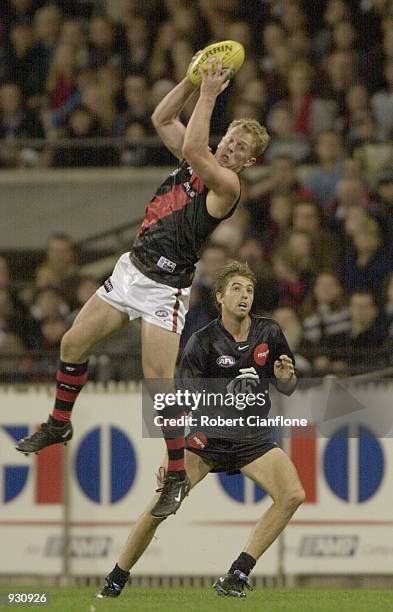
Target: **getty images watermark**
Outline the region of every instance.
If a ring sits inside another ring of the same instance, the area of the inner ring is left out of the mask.
[[[153,419],[154,425],[158,427],[187,427],[191,428],[204,427],[307,427],[308,421],[304,418],[289,418],[279,415],[272,417],[264,417],[259,414],[253,414],[234,416],[225,416],[216,412],[211,413],[211,409],[234,409],[238,411],[244,411],[248,409],[257,408],[260,413],[270,405],[270,399],[267,392],[249,393],[233,393],[211,392],[204,390],[196,392],[185,389],[178,389],[174,392],[160,393],[154,393],[152,397],[154,411],[162,411],[167,408],[176,407],[180,410],[184,410],[185,414],[178,417],[166,417],[162,414],[156,414]],[[210,414],[203,414],[207,408]]]
[[[220,429],[225,428],[240,438],[255,434],[258,428],[275,428],[281,437],[312,437],[329,438],[333,436],[352,438],[389,438],[393,437],[392,378],[377,382],[352,379],[316,378],[301,378],[294,393],[288,396],[276,390],[276,379],[264,380],[247,370],[234,379],[203,379],[171,380],[145,380],[142,384],[142,437],[162,437],[162,427],[184,427],[191,430],[208,429],[214,437],[220,436]],[[173,419],[182,413],[180,421]]]
[[[162,428],[184,428],[190,432],[205,431],[215,437],[221,437],[225,431],[225,436],[239,439],[255,435],[257,429],[290,428],[306,429],[308,425],[308,417],[297,414],[286,414],[281,409],[277,392],[271,403],[270,392],[273,382],[269,380],[262,380],[254,373],[247,370],[234,379],[183,379],[174,381],[162,380],[145,380],[142,385],[143,419],[142,437],[162,437]]]

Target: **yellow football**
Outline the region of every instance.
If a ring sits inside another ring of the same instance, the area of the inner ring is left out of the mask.
[[[222,60],[224,68],[229,68],[232,64],[234,73],[236,73],[241,67],[245,58],[245,54],[244,47],[238,42],[230,40],[226,40],[212,44],[204,48],[201,52],[190,65],[187,72],[188,79],[196,86],[201,85],[201,76],[198,69],[202,68],[203,69],[207,67],[207,61],[209,57],[216,57]]]

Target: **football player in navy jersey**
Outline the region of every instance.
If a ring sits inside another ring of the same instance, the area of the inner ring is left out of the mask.
[[[282,394],[291,395],[297,383],[294,367],[294,357],[279,326],[274,320],[250,314],[254,297],[255,277],[246,263],[230,262],[218,273],[215,285],[215,295],[221,311],[220,316],[205,327],[192,335],[182,355],[177,378],[181,388],[191,387],[200,389],[213,380],[214,392],[231,392],[236,396],[236,385],[240,384],[243,390],[249,388],[254,396],[262,389],[266,400],[261,407],[249,406],[240,412],[245,420],[250,415],[268,416],[270,405],[268,386],[271,381]],[[271,496],[273,503],[255,525],[243,550],[230,567],[227,574],[216,581],[214,588],[219,595],[245,597],[245,588],[251,588],[248,577],[256,562],[278,536],[306,496],[292,461],[273,441],[271,429],[263,426],[258,427],[230,426],[210,427],[205,430],[199,424],[188,434],[185,461],[192,488],[210,472],[243,473],[261,486]],[[131,569],[148,546],[158,526],[163,519],[152,516],[151,511],[157,501],[155,497],[135,524],[117,563],[107,578],[97,598],[117,597],[128,580]],[[231,409],[222,406],[222,415],[231,413]],[[207,406],[209,415],[218,413]]]
[[[88,377],[88,354],[98,342],[109,336],[133,319],[142,318],[142,365],[145,379],[173,381],[181,333],[188,308],[191,285],[201,249],[214,228],[235,211],[240,193],[239,173],[245,168],[251,166],[268,145],[269,139],[266,129],[253,119],[240,119],[232,122],[213,155],[209,147],[210,122],[216,99],[228,84],[231,71],[223,68],[220,61],[211,60],[203,73],[198,99],[187,127],[178,119],[184,104],[198,91],[186,77],[159,103],[152,116],[153,124],[166,146],[181,162],[158,189],[147,207],[145,217],[130,252],[123,254],[118,261],[112,274],[84,306],[62,339],[54,411],[37,432],[18,442],[16,449],[26,454],[36,452],[52,444],[65,443],[72,438],[71,414],[75,402]],[[153,512],[158,518],[176,512],[191,486],[184,465],[184,432],[180,429],[174,433],[163,429],[168,455],[168,469],[161,495]],[[173,417],[180,413],[179,409],[167,407],[166,414]]]

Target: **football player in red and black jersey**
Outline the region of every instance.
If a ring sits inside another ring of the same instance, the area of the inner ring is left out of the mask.
[[[230,74],[219,62],[211,61],[203,73],[198,99],[187,127],[178,119],[184,104],[198,91],[186,77],[162,100],[153,113],[152,120],[165,145],[181,162],[158,189],[146,210],[146,215],[131,250],[120,257],[111,276],[86,304],[61,342],[61,359],[57,375],[57,389],[53,413],[37,432],[18,442],[16,449],[26,454],[36,452],[49,445],[68,441],[72,438],[71,412],[77,397],[87,380],[89,353],[96,343],[111,335],[130,320],[140,317],[142,321],[142,362],[145,379],[173,379],[181,332],[188,307],[190,289],[201,248],[216,226],[233,213],[240,195],[239,175],[244,168],[251,166],[268,145],[269,137],[264,127],[253,119],[242,119],[232,122],[213,155],[209,147],[210,121],[217,97],[226,88]],[[190,485],[184,466],[184,437],[180,431],[177,437],[164,435],[169,458],[167,475],[160,499],[154,511],[155,516],[165,516],[176,512]]]

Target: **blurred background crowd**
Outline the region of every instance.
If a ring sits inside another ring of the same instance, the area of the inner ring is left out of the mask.
[[[297,358],[298,369],[307,376],[331,373],[342,375],[392,365],[393,317],[393,0],[326,0],[318,2],[295,0],[116,0],[2,0],[0,7],[0,169],[28,167],[144,166],[172,164],[174,160],[156,141],[150,118],[153,108],[184,74],[195,51],[214,40],[236,39],[247,49],[244,67],[218,101],[212,121],[212,136],[215,143],[233,118],[255,117],[266,125],[273,139],[258,167],[243,178],[241,202],[235,215],[217,228],[201,257],[182,343],[216,314],[211,288],[215,271],[231,257],[248,261],[258,278],[254,312],[275,318],[280,323]],[[0,352],[11,357],[1,359],[0,372],[16,373],[14,354],[19,354],[19,374],[43,380],[57,367],[46,351],[57,351],[63,333],[102,279],[84,276],[79,264],[78,250],[69,236],[51,235],[45,257],[32,275],[33,281],[21,288],[7,258],[0,256]],[[140,361],[113,360],[112,353],[138,355],[136,323],[129,332],[116,337],[92,359],[98,380],[140,375]],[[193,108],[185,108],[183,118],[186,122]]]

